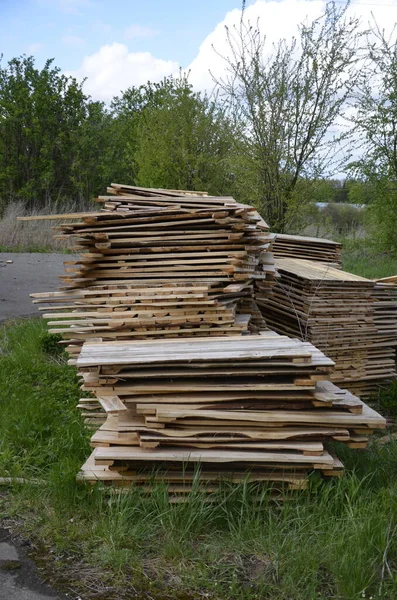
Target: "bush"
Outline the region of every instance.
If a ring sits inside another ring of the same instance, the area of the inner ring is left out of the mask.
[[[321,212],[324,219],[329,221],[332,226],[339,235],[348,235],[357,232],[359,228],[364,226],[365,220],[365,209],[347,204],[343,204],[329,203],[327,207]]]

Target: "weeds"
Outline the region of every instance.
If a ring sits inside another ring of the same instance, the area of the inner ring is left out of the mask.
[[[70,203],[63,206],[61,211],[51,206],[43,209],[39,209],[27,210],[24,206],[23,202],[13,202],[7,206],[3,215],[0,216],[0,252],[68,252],[71,244],[69,240],[55,240],[53,227],[59,225],[59,221],[46,220],[42,221],[17,221],[17,217],[26,216],[53,214],[57,212],[75,212],[87,210],[93,210],[92,206],[89,208],[81,205],[78,207],[74,204]]]
[[[397,274],[397,256],[391,253],[380,252],[377,246],[369,244],[369,239],[359,240],[343,239],[343,251],[342,255],[343,269],[349,272],[372,279],[386,277]]]
[[[22,519],[24,536],[30,536],[47,563],[52,560],[53,577],[69,581],[64,590],[74,590],[85,598],[93,597],[93,588],[107,600],[133,597],[189,600],[193,598],[295,600],[334,599],[358,600],[362,598],[393,599],[397,597],[397,444],[395,440],[383,445],[375,440],[367,451],[357,452],[338,444],[337,451],[348,469],[344,478],[324,481],[314,476],[306,492],[286,492],[284,502],[273,501],[268,490],[247,483],[235,486],[225,484],[212,503],[207,502],[195,485],[187,503],[171,505],[164,486],[155,485],[151,496],[133,488],[126,494],[113,493],[100,486],[87,486],[75,483],[75,475],[89,453],[88,435],[75,407],[80,395],[74,369],[67,366],[62,356],[53,355],[53,340],[46,342],[44,321],[32,320],[3,326],[0,337],[0,475],[40,479],[42,484],[12,485],[1,510],[3,517]]]
[[[397,414],[397,381],[391,383],[391,385],[384,388],[380,389],[377,401],[378,409],[383,415],[391,418],[396,420]]]
[[[43,352],[51,356],[59,356],[63,355],[66,360],[67,355],[63,347],[58,344],[62,339],[62,334],[51,334],[45,331],[40,338],[40,347]]]

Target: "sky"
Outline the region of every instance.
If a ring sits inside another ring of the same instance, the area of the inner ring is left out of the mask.
[[[13,57],[25,54],[35,56],[37,66],[41,68],[47,58],[54,58],[54,62],[63,72],[80,80],[86,77],[85,92],[97,100],[109,101],[129,86],[142,84],[149,80],[156,81],[181,69],[190,71],[190,80],[196,89],[211,91],[213,84],[210,68],[216,77],[223,76],[225,62],[215,51],[223,55],[227,53],[225,25],[230,27],[239,22],[242,0],[0,0],[0,19],[1,27],[0,52],[3,56],[2,65]],[[259,17],[259,26],[267,37],[268,47],[282,37],[289,39],[295,33],[300,22],[314,19],[324,11],[324,0],[246,0],[245,18],[255,23]],[[397,20],[397,0],[353,0],[348,12],[361,18],[362,26],[366,27],[373,14],[380,27],[391,31]]]

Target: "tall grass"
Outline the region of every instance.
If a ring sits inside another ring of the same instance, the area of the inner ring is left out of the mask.
[[[391,276],[397,274],[397,255],[391,253],[381,252],[377,246],[367,239],[362,240],[346,238],[342,240],[343,245],[342,260],[344,270],[367,278],[374,279]]]
[[[397,598],[397,443],[380,444],[375,440],[368,451],[356,452],[341,446],[337,450],[348,469],[344,478],[324,482],[314,475],[306,492],[285,492],[283,502],[272,499],[269,490],[249,484],[227,485],[209,503],[195,486],[186,504],[170,504],[165,488],[157,484],[149,496],[134,488],[124,494],[112,493],[102,487],[77,484],[74,476],[89,452],[88,435],[75,408],[80,393],[75,372],[47,342],[44,322],[32,320],[4,326],[0,334],[0,476],[17,476],[35,479],[37,483],[22,486],[15,484],[9,491],[2,514],[22,521],[22,529],[40,549],[40,556],[52,557],[53,579],[62,578],[64,590],[86,598],[113,600],[122,598],[189,599],[195,598],[289,600],[339,599],[356,600],[364,598],[391,599]]]
[[[75,204],[71,202],[63,204],[61,208],[52,206],[41,208],[26,209],[22,202],[15,201],[7,206],[3,214],[0,218],[0,251],[7,252],[45,252],[58,251],[62,252],[67,250],[71,244],[69,240],[53,240],[54,232],[53,227],[59,225],[59,221],[46,220],[40,221],[17,221],[17,217],[42,215],[75,212],[79,212],[85,210],[94,210],[95,208],[92,204],[88,207]]]

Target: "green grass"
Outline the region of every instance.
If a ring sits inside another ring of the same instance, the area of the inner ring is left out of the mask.
[[[342,260],[344,270],[370,279],[374,279],[386,277],[397,274],[397,256],[390,253],[381,252],[374,246],[370,244],[367,239],[359,239],[353,240],[346,239],[342,240],[343,245]]]
[[[142,598],[190,600],[194,598],[288,600],[383,598],[391,600],[397,598],[397,442],[381,445],[374,442],[368,451],[359,452],[340,447],[339,453],[347,468],[345,478],[323,482],[314,477],[307,492],[288,492],[283,503],[272,501],[267,490],[258,491],[249,484],[224,488],[212,504],[195,489],[185,505],[170,505],[165,490],[160,486],[154,487],[152,495],[146,497],[134,489],[123,495],[112,494],[99,486],[84,486],[75,482],[76,473],[90,451],[87,434],[75,407],[80,395],[74,368],[69,367],[47,334],[44,321],[30,320],[4,326],[0,334],[0,476],[15,476],[41,480],[39,484],[12,485],[0,504],[2,516],[19,522],[24,535],[31,538],[36,549],[36,559],[52,572],[51,577],[84,598],[107,599]],[[388,407],[392,413],[396,407],[390,395]]]

